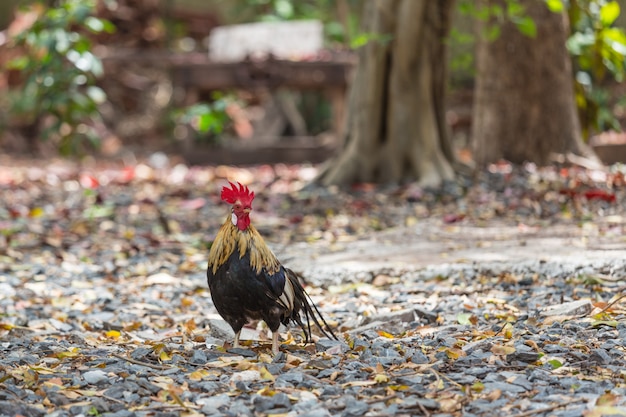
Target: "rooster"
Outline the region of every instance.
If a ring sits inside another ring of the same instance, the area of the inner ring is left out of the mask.
[[[277,354],[279,350],[278,331],[281,324],[297,323],[304,333],[305,343],[311,342],[311,320],[317,326],[323,335],[329,338],[337,339],[325,320],[300,283],[297,274],[286,267],[282,266],[256,229],[250,222],[250,213],[254,196],[247,186],[230,182],[230,187],[223,187],[220,199],[232,205],[231,213],[221,227],[211,247],[208,260],[207,277],[213,303],[219,313],[235,332],[234,347],[238,347],[242,328],[250,319],[262,319],[268,326],[272,333],[272,353]],[[300,312],[304,312],[305,322],[301,319]]]

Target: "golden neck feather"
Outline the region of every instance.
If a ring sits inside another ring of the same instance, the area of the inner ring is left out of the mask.
[[[250,264],[256,273],[260,273],[264,268],[268,274],[274,274],[280,270],[280,263],[254,226],[250,225],[246,230],[241,231],[233,224],[229,215],[227,219],[218,232],[209,252],[208,265],[212,270],[213,274],[217,273],[217,269],[227,261],[235,249],[238,249],[240,259],[248,252],[250,256]]]

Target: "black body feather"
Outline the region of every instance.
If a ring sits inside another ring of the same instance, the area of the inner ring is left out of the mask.
[[[216,252],[227,249],[212,247],[207,272],[208,283],[214,304],[219,313],[238,335],[245,324],[252,319],[262,319],[275,335],[281,324],[287,325],[294,321],[304,332],[305,342],[311,342],[311,322],[316,325],[324,336],[337,339],[325,320],[300,283],[296,273],[278,263],[273,254],[267,247],[259,248],[264,255],[256,259],[271,258],[268,267],[257,265],[251,259],[251,251],[260,251],[255,245],[265,245],[262,241],[257,240],[258,232],[253,228],[244,232],[236,231],[227,222],[220,233],[224,232],[219,243],[233,250],[230,255]],[[225,242],[228,238],[237,240],[239,233],[251,233],[250,241],[245,246],[244,252],[241,249],[241,243]],[[304,322],[300,314],[304,313]]]

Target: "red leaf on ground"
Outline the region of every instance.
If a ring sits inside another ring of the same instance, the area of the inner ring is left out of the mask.
[[[616,198],[615,194],[599,189],[592,189],[585,191],[584,195],[588,200],[599,199],[608,202],[615,202]]]
[[[444,224],[450,224],[455,223],[461,221],[465,218],[465,214],[460,213],[462,214],[452,214],[444,215],[443,220]]]
[[[95,189],[99,187],[99,181],[93,176],[89,174],[83,173],[81,173],[79,179],[80,185],[84,188]]]

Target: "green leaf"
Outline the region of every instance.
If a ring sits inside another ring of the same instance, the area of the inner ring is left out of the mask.
[[[537,30],[536,25],[533,19],[528,16],[515,19],[514,23],[515,23],[519,31],[524,35],[531,38],[535,38],[537,34]]]
[[[19,70],[23,70],[28,67],[28,66],[30,62],[29,58],[26,56],[22,56],[15,58],[7,62],[6,66],[8,69]]]
[[[360,33],[352,39],[351,44],[352,45],[350,45],[352,49],[357,49],[365,45],[369,42],[370,38],[367,34],[363,33]]]
[[[496,40],[500,35],[501,31],[500,26],[496,24],[497,25],[491,25],[486,27],[483,31],[483,35],[486,39],[487,41],[492,42]]]
[[[457,316],[457,320],[459,324],[464,325],[471,325],[471,323],[470,319],[472,315],[471,313],[459,313]]]
[[[600,12],[600,20],[604,26],[610,26],[616,20],[620,13],[620,7],[617,1],[612,1],[607,3],[606,3],[601,7]]]
[[[546,3],[549,9],[553,12],[562,12],[564,8],[563,1],[561,0],[546,0]]]
[[[215,123],[216,121],[215,117],[212,113],[208,112],[199,116],[198,121],[198,130],[203,133],[205,133],[209,132],[212,127]]]
[[[99,33],[105,30],[105,26],[102,20],[94,17],[90,16],[85,19],[85,25],[88,29],[94,33]]]
[[[106,94],[100,87],[94,86],[89,86],[86,91],[88,97],[94,102],[98,104],[100,104],[106,101]]]
[[[111,34],[115,32],[116,31],[116,27],[113,23],[109,21],[104,19],[100,19],[104,26],[104,32]]]
[[[556,359],[551,359],[553,360],[549,360],[548,363],[549,364],[551,365],[553,369],[557,369],[563,366],[563,365],[560,361]]]
[[[592,327],[594,327],[594,328],[607,326],[616,328],[618,324],[619,323],[615,320],[596,320],[592,322]]]
[[[525,10],[524,6],[523,6],[519,3],[515,1],[513,1],[507,3],[507,14],[509,17],[518,16],[522,16]]]
[[[96,204],[86,208],[83,212],[83,217],[90,219],[96,218],[111,217],[114,213],[114,207],[111,205],[100,205]]]
[[[275,10],[277,15],[284,19],[288,19],[292,18],[294,13],[294,9],[292,3],[288,0],[276,0],[274,4]]]

